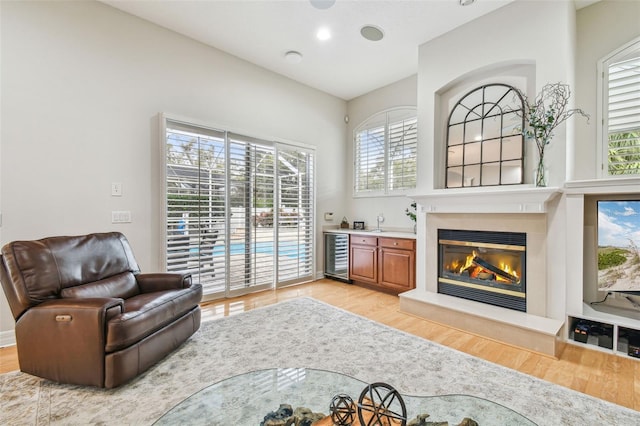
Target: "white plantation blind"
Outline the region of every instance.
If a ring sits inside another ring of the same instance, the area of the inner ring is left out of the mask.
[[[415,108],[402,108],[377,114],[365,122],[355,131],[354,144],[354,172],[355,194],[377,193],[386,194],[396,191],[414,188],[416,184],[417,140],[417,121]]]
[[[314,205],[314,158],[313,153],[290,147],[278,145],[278,174],[280,201],[278,236],[278,283],[294,282],[313,279],[313,255],[314,235],[313,231]]]
[[[274,282],[275,272],[273,266],[273,249],[276,227],[267,220],[260,229],[255,225],[257,217],[267,217],[263,213],[272,213],[275,202],[274,186],[275,178],[274,160],[275,150],[273,146],[259,144],[253,139],[234,134],[229,134],[229,176],[233,186],[230,200],[232,213],[230,217],[230,246],[233,254],[230,258],[230,290],[238,290],[246,287],[269,286]]]
[[[602,119],[604,132],[603,138],[606,142],[605,147],[606,170],[609,175],[640,175],[640,39],[623,49],[604,61],[603,74],[605,92],[604,101],[605,105]]]
[[[388,178],[390,190],[407,189],[415,188],[416,184],[417,138],[417,118],[414,117],[409,119],[393,122],[389,124],[389,135]]]
[[[355,147],[355,166],[356,192],[361,192],[377,190],[382,192],[385,188],[385,126],[378,126],[368,129],[362,130],[356,134]]]
[[[609,133],[636,131],[640,128],[640,52],[638,52],[638,56],[631,59],[613,64],[609,68],[609,89],[608,108],[609,112],[608,121]]]
[[[206,290],[213,291],[224,288],[225,264],[214,260],[214,245],[225,246],[224,228],[225,218],[225,146],[224,133],[210,129],[200,129],[173,122],[166,132],[166,205],[167,210],[166,225],[167,259],[166,267],[168,272],[190,272]]]
[[[276,285],[307,281],[313,278],[314,264],[314,193],[314,149],[268,141],[173,120],[165,119],[164,155],[166,216],[165,220],[166,242],[166,270],[191,273],[195,282],[203,284],[205,294],[235,295]]]

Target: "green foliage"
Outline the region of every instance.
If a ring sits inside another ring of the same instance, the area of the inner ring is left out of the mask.
[[[408,208],[405,209],[405,213],[412,221],[416,222],[416,202],[412,202],[410,206],[411,210]]]
[[[617,175],[640,174],[640,129],[639,131],[612,133],[609,134],[608,147],[608,170],[610,175]]]
[[[623,249],[617,248],[608,247],[604,248],[599,248],[598,253],[598,269],[602,270],[617,266],[624,264],[627,260],[627,256],[625,256],[629,254],[629,251]]]

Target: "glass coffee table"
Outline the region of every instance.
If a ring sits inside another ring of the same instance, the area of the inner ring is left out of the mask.
[[[329,416],[331,402],[334,396],[341,394],[349,395],[356,403],[361,393],[369,384],[339,373],[305,368],[282,368],[256,371],[232,377],[211,385],[195,393],[175,406],[153,424],[158,425],[170,425],[187,424],[191,425],[258,426],[267,414],[277,410],[281,404],[288,404],[294,408],[305,407]],[[457,425],[466,417],[473,419],[481,426],[497,425],[532,426],[536,424],[520,414],[506,407],[488,400],[468,395],[452,395],[419,397],[401,395],[406,406],[407,422],[413,419],[419,414],[429,413],[429,421],[448,422],[452,425]],[[356,417],[355,425],[359,424]]]

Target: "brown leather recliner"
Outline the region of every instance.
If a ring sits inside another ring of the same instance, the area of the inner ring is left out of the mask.
[[[200,309],[198,305],[202,296],[202,285],[192,283],[190,275],[169,273],[141,274],[127,239],[121,233],[113,232],[67,237],[54,237],[33,241],[16,241],[3,246],[1,254],[0,280],[14,317],[18,356],[21,371],[57,382],[111,388],[123,384],[149,368],[187,340],[200,326]]]

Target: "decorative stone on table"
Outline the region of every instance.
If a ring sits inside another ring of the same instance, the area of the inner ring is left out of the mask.
[[[309,426],[325,417],[325,415],[321,413],[313,413],[310,409],[303,407],[299,407],[294,410],[290,404],[281,404],[278,410],[268,413],[260,424],[260,426]]]
[[[310,409],[302,407],[298,407],[295,411],[293,416],[295,420],[295,426],[310,426],[314,423],[326,417],[323,413],[313,413]]]
[[[278,410],[268,413],[260,424],[260,426],[282,426],[289,425],[291,424],[286,421],[293,416],[293,412],[292,406],[288,404],[281,404]]]
[[[450,426],[448,422],[427,421],[427,419],[431,415],[424,413],[426,414],[420,414],[414,419],[407,423],[407,426]],[[479,426],[477,422],[472,419],[468,418],[464,418],[457,426]]]

